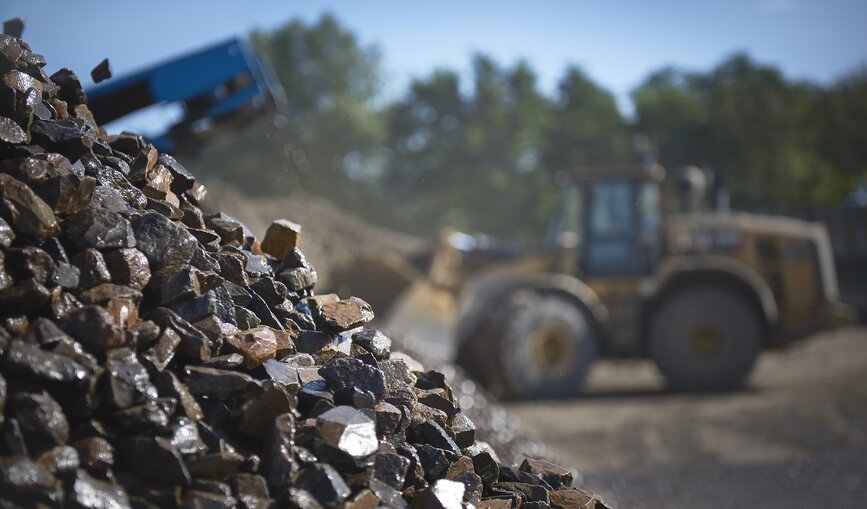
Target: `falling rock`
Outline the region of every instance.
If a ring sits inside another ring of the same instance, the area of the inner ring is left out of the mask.
[[[91,70],[91,76],[94,83],[99,83],[103,81],[112,77],[112,69],[108,59],[104,59],[96,66]]]

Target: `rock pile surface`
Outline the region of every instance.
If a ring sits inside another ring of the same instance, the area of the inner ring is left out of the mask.
[[[604,507],[591,493],[571,488],[572,476],[567,470],[542,460],[526,460],[519,466],[500,464],[494,451],[475,439],[475,428],[456,403],[454,394],[442,373],[424,370],[411,357],[391,352],[391,341],[379,331],[364,328],[374,313],[362,299],[315,294],[316,272],[297,247],[299,226],[277,220],[259,245],[231,216],[201,212],[205,190],[181,164],[132,133],[110,136],[94,122],[78,77],[66,68],[47,76],[44,59],[21,40],[19,23],[6,23],[9,33],[0,37],[0,421],[0,507],[146,508],[389,507]],[[103,61],[93,73],[104,75],[109,64]]]

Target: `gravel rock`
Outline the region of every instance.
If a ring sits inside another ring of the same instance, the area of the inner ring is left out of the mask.
[[[66,68],[46,77],[43,59],[29,50],[13,21],[0,39],[0,86],[18,93],[25,108],[0,102],[0,330],[0,506],[109,508],[192,507],[455,507],[507,505],[576,507],[582,496],[601,507],[593,494],[568,489],[572,481],[570,472],[547,462],[528,460],[519,467],[502,463],[476,436],[475,420],[461,409],[465,387],[455,392],[444,374],[426,370],[411,356],[392,350],[392,341],[380,331],[363,329],[374,317],[372,306],[358,298],[314,294],[317,273],[298,248],[299,225],[286,220],[275,221],[260,245],[232,216],[201,212],[204,189],[177,160],[158,151],[135,134],[109,135],[95,124],[78,77]],[[106,60],[91,73],[96,82],[111,75]]]

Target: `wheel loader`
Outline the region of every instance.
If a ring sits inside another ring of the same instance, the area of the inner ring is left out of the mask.
[[[444,231],[427,259],[426,270],[418,271],[410,261],[397,258],[360,261],[339,276],[353,293],[370,297],[376,309],[387,309],[382,327],[430,354],[451,357],[497,395],[515,398],[558,398],[578,394],[595,358],[651,358],[674,390],[731,390],[743,386],[761,350],[781,347],[821,329],[852,321],[852,309],[840,302],[832,250],[824,225],[786,218],[727,212],[664,213],[664,168],[654,166],[584,168],[572,173],[564,186],[562,200],[544,239],[536,245],[515,247],[483,236]]]

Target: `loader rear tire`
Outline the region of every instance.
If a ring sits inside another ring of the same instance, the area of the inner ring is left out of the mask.
[[[726,391],[740,388],[750,373],[761,350],[762,326],[758,312],[739,294],[726,288],[714,287],[696,287],[684,289],[667,298],[656,311],[650,330],[649,345],[650,355],[667,379],[672,389],[680,391]]]

